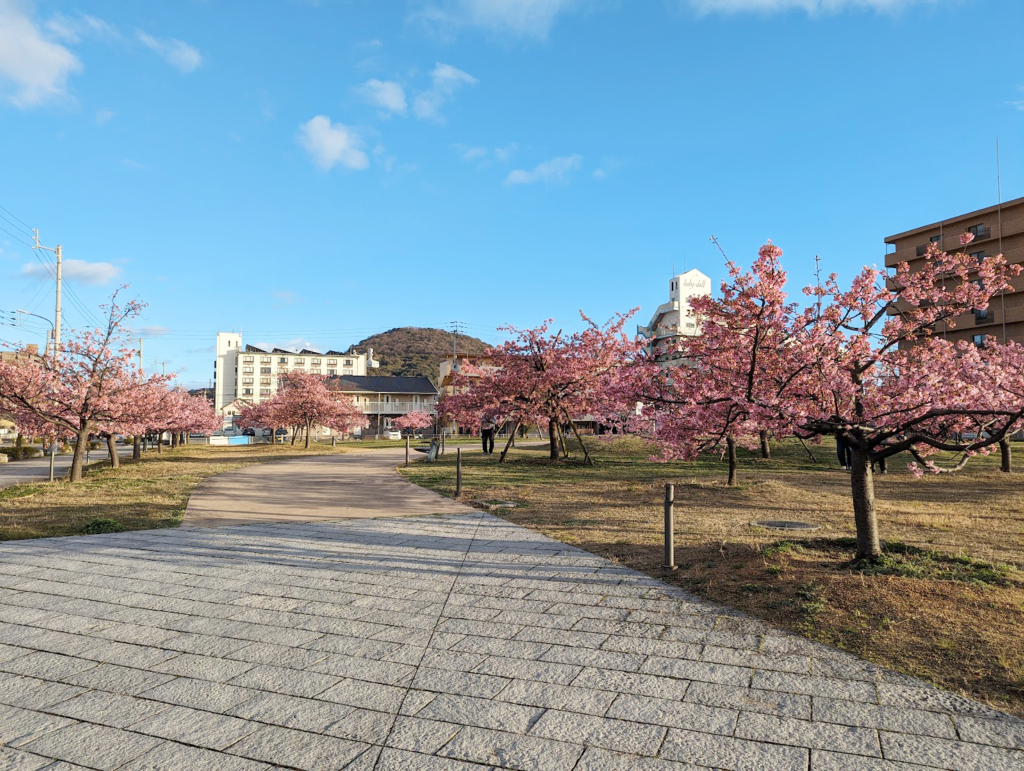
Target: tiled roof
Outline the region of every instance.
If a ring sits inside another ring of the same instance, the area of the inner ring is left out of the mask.
[[[339,390],[347,392],[381,393],[430,394],[436,394],[437,390],[428,377],[376,376],[336,376],[328,378]]]

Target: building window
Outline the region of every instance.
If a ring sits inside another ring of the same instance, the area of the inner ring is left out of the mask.
[[[268,388],[261,388],[260,391],[260,395],[263,396],[269,396],[270,394],[270,389]]]
[[[254,370],[255,369],[251,366],[246,366],[248,367],[243,367],[243,374],[253,374]]]
[[[319,366],[321,363],[321,359],[319,358],[313,358],[310,363],[314,366]]]
[[[987,309],[974,309],[973,312],[975,323],[980,323],[990,321],[992,318],[991,312]]]
[[[260,381],[261,385],[268,386],[272,383],[270,378],[261,378]]]
[[[280,368],[279,369],[279,375],[284,375],[288,374],[289,370],[287,367],[282,367]]]
[[[305,363],[305,358],[303,357],[298,357],[294,359],[294,364],[298,366],[299,365],[304,365]]]
[[[933,236],[929,239],[930,243],[939,244],[941,243],[942,237],[941,235],[937,235]]]
[[[272,363],[272,360],[270,356],[262,356],[259,363],[268,365]]]
[[[248,356],[243,356],[243,363],[253,363],[254,361],[254,357],[250,355]]]
[[[336,369],[330,368],[332,369],[328,369],[328,375],[332,375],[331,376],[338,374],[336,372]]]
[[[280,356],[277,363],[287,365],[288,361],[288,358],[284,356]]]
[[[243,391],[243,395],[252,395],[253,393],[253,389],[251,388],[245,388]]]
[[[319,375],[323,373],[321,373],[321,369],[317,368],[310,370],[311,374],[315,375]]]
[[[248,378],[243,378],[242,383],[243,381],[243,385],[252,385],[254,381],[252,377],[246,377]]]
[[[976,334],[972,336],[971,340],[974,345],[982,349],[984,346],[985,335],[981,334]]]
[[[337,359],[329,359],[328,358],[327,363],[329,366],[338,364],[337,363]]]
[[[984,262],[986,255],[985,251],[983,250],[981,251],[971,252],[969,256],[973,258],[980,264]]]
[[[271,367],[267,366],[268,367],[261,367],[260,372],[267,375],[271,374]]]
[[[344,366],[347,367],[352,367],[353,365],[352,360],[348,359],[347,358],[344,362]]]

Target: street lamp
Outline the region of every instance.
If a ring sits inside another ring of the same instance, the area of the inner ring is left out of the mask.
[[[55,329],[53,321],[43,316],[19,309],[15,311],[20,314],[32,316],[46,321],[51,327],[51,338],[54,342],[53,347],[53,360],[54,366],[56,369],[56,361],[57,357],[56,344]]]

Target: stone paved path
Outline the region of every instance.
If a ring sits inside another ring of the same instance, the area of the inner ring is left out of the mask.
[[[658,769],[708,767],[731,769],[1024,769],[1024,722],[672,590],[653,579],[482,513],[456,515],[166,530],[0,544],[0,769],[346,769]]]

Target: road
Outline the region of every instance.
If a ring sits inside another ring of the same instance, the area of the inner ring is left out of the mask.
[[[45,456],[16,462],[0,463],[0,488],[8,487],[12,485],[49,480],[49,457]],[[71,451],[55,456],[54,464],[55,468],[55,477],[59,478],[69,469],[73,455]],[[90,460],[96,460],[107,458],[106,449],[90,451]],[[130,456],[132,450],[131,446],[124,446],[118,445],[118,453],[120,457]]]

